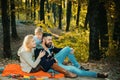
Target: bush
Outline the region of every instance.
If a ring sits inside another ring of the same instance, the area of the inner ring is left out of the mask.
[[[82,62],[86,62],[88,59],[89,53],[88,55],[89,51],[89,48],[88,50],[89,46],[89,31],[79,31],[79,33],[77,29],[76,31],[64,33],[61,35],[59,39],[53,39],[54,41],[54,45],[58,47],[62,47],[69,46],[73,48],[74,48],[74,53],[78,61]]]

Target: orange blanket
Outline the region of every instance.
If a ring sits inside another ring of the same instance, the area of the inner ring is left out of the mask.
[[[7,76],[11,74],[19,74],[25,76],[30,76],[43,77],[50,77],[51,76],[50,73],[41,71],[34,73],[26,73],[22,71],[20,65],[16,64],[8,64],[5,68],[2,74],[2,76]],[[62,74],[55,74],[55,78],[61,78],[65,76]]]

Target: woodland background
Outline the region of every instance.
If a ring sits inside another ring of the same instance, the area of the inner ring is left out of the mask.
[[[120,55],[120,1],[118,0],[0,0],[0,32],[1,36],[0,41],[0,54],[2,58],[7,58],[14,59],[18,58],[16,54],[19,47],[21,46],[23,38],[26,35],[19,34],[19,31],[24,31],[24,34],[30,34],[34,33],[34,31],[35,27],[42,27],[45,32],[49,32],[53,34],[54,34],[54,45],[58,47],[62,47],[69,46],[73,48],[74,48],[76,57],[79,62],[86,62],[90,60],[98,60],[105,59],[111,57],[119,57]],[[24,24],[28,26],[28,27],[32,25],[34,28],[32,26],[32,31],[26,31],[24,30],[28,28],[25,26],[17,26],[17,24]],[[18,28],[21,27],[21,29]]]
[[[88,68],[95,69],[97,69],[97,71],[101,71],[110,72],[109,76],[111,80],[119,80],[120,78],[120,58],[119,60],[120,54],[120,0],[0,0],[0,57],[1,63],[0,61],[0,66],[4,66],[10,63],[18,62],[18,60],[17,51],[22,44],[23,38],[28,34],[34,34],[34,29],[37,27],[42,27],[44,31],[45,32],[49,32],[53,34],[54,36],[54,45],[58,47],[62,47],[69,46],[73,48],[74,48],[75,52],[74,54],[79,62]]]

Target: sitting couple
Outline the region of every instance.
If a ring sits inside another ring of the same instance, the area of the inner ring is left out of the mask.
[[[38,46],[35,43],[35,37],[32,36],[34,35],[27,35],[24,39],[22,47],[21,46],[18,52],[19,57],[20,55],[21,67],[24,72],[33,73],[31,72],[36,72],[40,70],[47,71],[50,69],[52,69],[59,72],[64,74],[66,78],[67,77],[74,78],[74,77],[81,76],[85,76],[94,77],[105,78],[109,75],[105,74],[104,74],[88,71],[82,70],[81,71],[80,66],[76,60],[74,56],[71,52],[71,48],[67,47],[66,47],[62,49],[58,49],[54,47],[51,47],[52,43],[52,35],[48,33],[44,33],[42,37],[43,37],[42,40],[41,47],[35,49],[35,50],[34,52],[34,47]],[[75,66],[67,66],[62,64],[66,56],[69,56],[69,58],[74,65]],[[34,54],[35,56],[35,61],[33,58]],[[54,56],[54,53],[58,53],[56,54]]]

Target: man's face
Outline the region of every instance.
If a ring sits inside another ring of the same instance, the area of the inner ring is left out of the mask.
[[[45,43],[46,47],[50,48],[52,45],[52,36],[47,36],[45,39]]]

